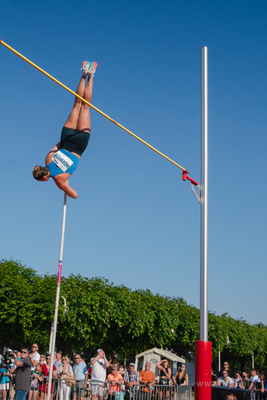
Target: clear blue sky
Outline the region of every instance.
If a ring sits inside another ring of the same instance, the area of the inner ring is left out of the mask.
[[[267,322],[267,316],[264,304],[267,278],[266,257],[266,210],[267,186],[265,182],[267,163],[266,151],[267,57],[267,1],[157,1],[105,1],[81,2],[66,0],[26,1],[2,1],[0,17],[0,38],[28,58],[72,89],[77,88],[82,60],[95,60],[99,64],[94,81],[93,104],[190,171],[190,176],[200,181],[200,143],[200,58],[202,46],[207,46],[209,54],[209,309],[220,315],[225,312],[236,318],[245,318],[249,323]],[[183,297],[188,303],[199,307],[200,275],[200,207],[187,182],[182,182],[180,170],[92,110],[92,133],[89,146],[69,183],[78,191],[79,199],[68,199],[63,268],[64,276],[72,273],[90,277],[103,277],[133,289],[148,289],[161,295]],[[73,96],[2,46],[0,46],[0,96],[2,152],[1,163],[1,258],[12,258],[43,273],[57,273],[61,230],[63,195],[53,182],[37,183],[31,176],[32,166],[43,163],[46,153],[58,142],[61,129],[72,106]]]

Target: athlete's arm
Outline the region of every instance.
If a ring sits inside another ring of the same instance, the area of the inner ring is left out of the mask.
[[[66,193],[69,197],[77,199],[78,197],[78,195],[76,191],[70,187],[68,181],[62,179],[62,175],[61,177],[60,175],[53,178],[57,186]]]

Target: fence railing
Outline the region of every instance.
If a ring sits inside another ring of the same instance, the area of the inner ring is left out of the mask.
[[[169,385],[163,385],[155,384],[152,388],[152,390],[148,389],[145,385],[139,385],[135,387],[130,388],[126,388],[125,395],[125,400],[182,400],[192,400],[192,387],[183,385],[179,386]]]
[[[151,389],[146,386],[141,384],[128,388],[123,385],[123,390],[112,392],[108,383],[103,386],[103,400],[186,400],[190,400],[194,399],[194,394],[191,386],[185,386],[163,385],[155,384]],[[92,400],[91,385],[90,380],[84,381],[77,381],[73,378],[63,379],[53,379],[51,400],[73,400],[75,396],[77,400],[86,399]],[[42,381],[37,381],[32,379],[28,400],[46,400],[48,387],[48,377],[42,377]],[[14,400],[15,396],[15,388],[14,379],[11,378],[10,381],[5,384],[0,386],[0,400]]]

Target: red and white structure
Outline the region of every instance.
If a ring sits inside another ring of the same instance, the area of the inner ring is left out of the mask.
[[[212,351],[211,342],[208,341],[208,50],[206,46],[201,49],[201,148],[201,182],[199,199],[201,206],[201,230],[200,253],[200,340],[196,341],[195,348],[195,396],[196,400],[211,400],[211,378],[212,356]]]

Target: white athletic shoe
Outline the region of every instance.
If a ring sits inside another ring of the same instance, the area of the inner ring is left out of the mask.
[[[83,69],[83,76],[89,76],[90,78],[94,76],[97,67],[97,63],[93,61],[93,62],[88,61],[84,61],[83,64],[82,71]]]

